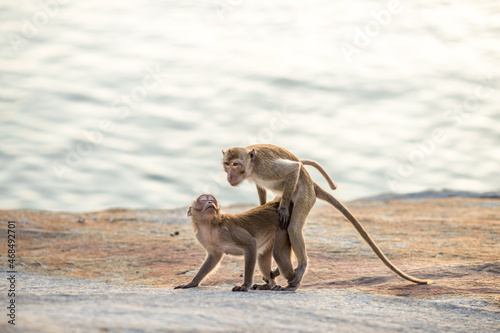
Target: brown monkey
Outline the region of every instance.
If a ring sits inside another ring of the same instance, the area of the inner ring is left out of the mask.
[[[286,230],[278,231],[279,219],[277,212],[279,201],[273,201],[239,214],[231,214],[222,212],[215,197],[211,195],[204,194],[199,196],[189,208],[187,213],[191,218],[196,237],[207,253],[207,257],[196,275],[190,283],[175,287],[175,289],[196,287],[218,264],[224,254],[237,255],[244,255],[245,263],[244,283],[240,286],[235,286],[231,291],[246,291],[250,288],[262,290],[269,290],[276,286],[275,277],[279,275],[279,270],[271,271],[271,265],[275,235],[279,235],[281,239],[286,238]],[[286,251],[281,250],[287,244],[280,244],[280,251],[274,257],[278,267],[287,270],[293,270],[290,255],[290,249]],[[261,285],[252,285],[256,259],[265,283]]]
[[[283,290],[295,290],[299,286],[307,266],[307,257],[303,235],[303,229],[307,217],[317,198],[328,202],[342,213],[353,225],[379,258],[394,272],[405,279],[420,284],[426,284],[430,281],[421,280],[407,275],[389,261],[357,220],[339,201],[313,181],[303,164],[315,166],[327,180],[333,190],[335,185],[324,169],[315,161],[306,160],[300,161],[297,157],[287,150],[277,146],[265,144],[257,144],[245,148],[239,147],[231,148],[223,152],[223,165],[228,181],[232,186],[236,186],[246,179],[256,182],[260,203],[264,204],[267,200],[266,188],[272,190],[280,199],[278,210],[280,218],[280,228],[287,230],[291,247],[296,255],[298,263],[296,271],[285,271],[280,267],[281,272],[288,280],[288,284]],[[281,248],[288,256],[287,240],[276,237],[275,247]]]

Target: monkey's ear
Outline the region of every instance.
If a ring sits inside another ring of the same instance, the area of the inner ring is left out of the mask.
[[[191,209],[193,208],[191,207],[189,207],[187,211],[187,215],[188,217],[192,215]]]
[[[226,152],[223,150],[222,151],[223,156],[224,156]]]
[[[249,155],[252,161],[256,160],[255,159],[256,153],[255,149],[252,149],[249,153]]]

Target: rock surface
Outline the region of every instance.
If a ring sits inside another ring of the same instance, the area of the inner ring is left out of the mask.
[[[440,197],[429,198],[413,196],[404,199],[390,198],[349,202],[347,206],[360,221],[393,263],[411,275],[436,281],[431,285],[414,285],[396,276],[382,264],[348,222],[333,207],[317,205],[310,214],[305,232],[309,263],[301,288],[295,292],[254,291],[246,293],[230,293],[231,286],[242,281],[243,261],[241,257],[225,257],[217,272],[208,277],[202,287],[186,290],[173,290],[174,286],[189,282],[204,259],[204,252],[195,239],[184,209],[170,210],[141,210],[111,209],[98,212],[76,213],[16,210],[0,210],[1,230],[0,245],[3,276],[7,275],[7,221],[16,221],[16,299],[17,309],[16,326],[9,325],[4,313],[0,326],[1,332],[85,332],[258,331],[273,329],[296,331],[416,332],[469,331],[499,332],[500,312],[500,199],[493,197]],[[8,305],[6,278],[2,278],[2,309]],[[238,205],[225,209],[233,213],[244,210],[250,206]],[[255,281],[260,280],[260,274],[255,274]]]

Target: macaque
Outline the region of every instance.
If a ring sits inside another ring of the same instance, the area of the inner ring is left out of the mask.
[[[307,257],[303,232],[307,217],[317,198],[326,201],[340,211],[353,225],[379,258],[394,272],[401,277],[418,284],[426,284],[430,282],[418,279],[408,275],[392,264],[381,251],[362,226],[343,204],[313,181],[304,165],[311,165],[318,169],[326,179],[332,189],[337,188],[326,172],[317,162],[309,160],[300,160],[289,151],[278,146],[266,144],[257,144],[245,148],[237,147],[223,151],[223,167],[230,185],[237,186],[246,179],[253,181],[256,185],[261,206],[267,202],[267,189],[272,190],[279,201],[278,211],[280,222],[280,228],[287,231],[291,247],[297,258],[298,265],[294,272],[285,272],[294,276],[288,280],[288,285],[282,290],[294,290],[298,288],[305,272],[307,265]],[[276,240],[277,244],[285,244],[277,236]],[[281,273],[286,277],[285,273],[280,269]]]
[[[280,270],[289,273],[288,278],[292,278],[293,268],[291,261],[291,250],[286,231],[278,229],[279,219],[277,212],[279,201],[272,201],[239,214],[231,214],[222,212],[216,198],[211,195],[203,194],[198,197],[189,208],[187,213],[191,218],[196,238],[206,251],[207,257],[197,273],[190,283],[175,287],[175,289],[197,287],[204,278],[218,265],[224,254],[239,256],[243,255],[245,263],[244,278],[243,284],[234,287],[231,291],[246,291],[250,289],[267,290],[280,287],[276,285],[275,277],[280,275]],[[264,284],[252,286],[256,260],[263,276]],[[272,271],[271,267],[273,255],[279,269]],[[276,235],[280,240],[278,247],[274,247]]]

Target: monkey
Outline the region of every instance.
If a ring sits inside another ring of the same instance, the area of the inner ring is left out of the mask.
[[[287,230],[289,240],[291,247],[297,258],[298,265],[293,272],[280,269],[282,275],[288,279],[288,285],[281,290],[296,290],[299,286],[307,266],[307,258],[303,230],[307,217],[317,198],[328,202],[347,218],[383,263],[396,274],[405,279],[418,284],[427,284],[432,282],[413,277],[405,273],[390,262],[359,222],[342,203],[312,180],[304,165],[311,165],[318,169],[327,180],[332,189],[337,188],[331,178],[317,162],[310,160],[300,160],[288,150],[278,146],[267,144],[258,144],[245,147],[236,147],[223,151],[223,167],[227,175],[227,179],[231,186],[237,186],[246,179],[255,182],[261,206],[267,202],[267,189],[272,190],[280,201],[278,208],[280,223],[280,229]],[[281,239],[277,236],[274,244],[288,255],[287,240]],[[286,237],[282,233],[280,237]]]
[[[234,287],[232,291],[262,290],[269,290],[282,287],[276,285],[275,279],[280,273],[280,269],[287,271],[293,271],[290,254],[290,244],[286,242],[286,231],[279,229],[279,217],[277,213],[279,201],[272,201],[239,214],[231,214],[222,212],[217,200],[213,195],[203,194],[198,197],[188,209],[187,214],[191,219],[196,237],[207,253],[207,257],[197,273],[190,283],[178,286],[173,289],[183,289],[197,287],[200,283],[217,265],[225,254],[238,256],[243,255],[245,263],[244,280],[243,284]],[[256,260],[263,276],[264,284],[256,284],[252,286]],[[278,250],[274,251],[275,235],[279,236],[281,243]],[[271,266],[272,256],[278,264],[278,268],[272,271]],[[282,249],[289,247],[288,251]]]

